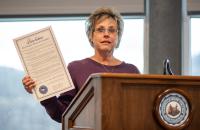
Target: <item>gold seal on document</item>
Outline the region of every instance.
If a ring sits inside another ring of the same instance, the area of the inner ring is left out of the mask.
[[[48,92],[48,88],[44,85],[41,85],[39,88],[39,92],[42,94],[46,94]]]

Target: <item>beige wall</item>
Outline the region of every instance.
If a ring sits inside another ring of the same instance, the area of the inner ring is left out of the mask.
[[[1,0],[0,3],[0,15],[28,15],[35,14],[33,15],[48,14],[87,14],[91,12],[96,8],[102,6],[107,6],[116,8],[116,9],[122,13],[144,13],[144,0]]]
[[[188,11],[193,11],[191,12],[196,11],[200,12],[200,0],[187,0],[188,4],[187,5]]]

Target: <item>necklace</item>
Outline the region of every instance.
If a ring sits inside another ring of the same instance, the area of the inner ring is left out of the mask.
[[[101,64],[105,72],[109,72],[110,73],[114,72],[114,66],[108,66]]]

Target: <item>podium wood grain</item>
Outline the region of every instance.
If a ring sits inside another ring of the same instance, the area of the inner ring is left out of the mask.
[[[165,130],[159,123],[156,119],[154,114],[155,102],[159,94],[165,90],[171,88],[175,88],[180,89],[186,92],[191,98],[191,102],[193,109],[193,114],[191,122],[185,130],[198,130],[200,127],[200,119],[199,121],[200,113],[200,76],[186,76],[164,75],[153,75],[131,74],[118,74],[102,73],[93,75],[88,79],[84,86],[79,92],[74,99],[63,115],[62,122],[62,129],[65,130]]]

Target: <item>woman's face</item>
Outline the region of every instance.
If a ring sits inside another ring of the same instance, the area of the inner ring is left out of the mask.
[[[109,52],[113,51],[116,46],[116,45],[118,41],[118,34],[117,25],[116,21],[111,18],[107,18],[102,20],[101,19],[98,21],[96,23],[92,37],[93,46],[96,51],[103,52]]]

